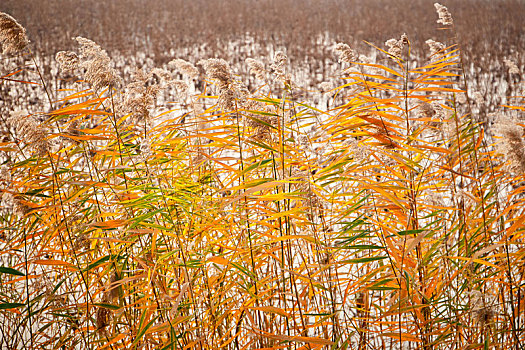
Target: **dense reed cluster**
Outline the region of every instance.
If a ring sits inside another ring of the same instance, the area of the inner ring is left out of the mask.
[[[503,96],[488,96],[502,86],[482,91],[472,90],[466,72],[470,66],[457,42],[456,21],[444,5],[436,3],[435,24],[448,34],[441,42],[426,37],[427,53],[414,54],[411,34],[401,34],[365,51],[338,40],[329,44],[334,75],[302,87],[301,71],[294,68],[284,47],[267,57],[244,57],[241,70],[224,58],[171,57],[165,65],[120,66],[105,49],[90,39],[77,36],[68,51],[57,51],[50,67],[34,54],[22,26],[9,15],[0,12],[0,42],[4,51],[0,68],[0,192],[0,347],[7,349],[273,349],[520,349],[525,342],[524,237],[525,115],[523,88],[523,63],[508,56],[501,64],[508,72]],[[496,97],[505,101],[503,107],[492,103]]]

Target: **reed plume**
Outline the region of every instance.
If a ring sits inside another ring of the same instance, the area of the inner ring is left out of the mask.
[[[25,28],[21,25],[12,17],[6,13],[0,12],[0,43],[3,50],[3,54],[15,54],[20,52],[24,50],[28,45],[29,41],[27,37]]]
[[[439,18],[436,22],[447,26],[451,26],[453,25],[453,21],[452,17],[450,13],[446,7],[438,3],[435,3],[434,5],[438,14]]]
[[[515,120],[504,116],[497,118],[496,131],[497,135],[501,137],[500,141],[497,145],[497,149],[499,153],[504,155],[508,161],[507,170],[521,175],[525,175],[525,129]]]
[[[111,61],[105,50],[93,41],[82,37],[76,37],[75,39],[80,46],[80,55],[78,58],[78,66],[84,70],[84,78],[91,86],[96,91],[100,91],[101,89],[117,85],[120,81],[117,73],[111,66]],[[62,67],[66,69],[75,68],[77,60],[74,52],[57,53],[57,58]]]
[[[334,53],[338,56],[338,59],[340,63],[345,63],[349,64],[353,62],[357,61],[358,56],[356,51],[352,49],[351,48],[348,44],[344,43],[337,43],[333,49]]]
[[[182,59],[174,59],[167,64],[170,66],[172,66],[179,70],[179,71],[182,75],[187,77],[190,78],[195,78],[199,76],[199,70],[191,63]]]

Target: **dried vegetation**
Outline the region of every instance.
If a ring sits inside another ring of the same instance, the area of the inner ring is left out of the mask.
[[[313,349],[521,349],[525,341],[524,187],[525,153],[522,32],[504,55],[490,56],[493,82],[475,76],[479,62],[464,52],[460,38],[464,17],[456,17],[452,7],[419,1],[416,7],[425,4],[428,36],[420,38],[405,30],[366,49],[337,37],[317,60],[336,73],[308,80],[307,87],[291,60],[293,49],[237,59],[177,56],[132,67],[116,60],[94,41],[79,36],[50,59],[45,54],[34,56],[23,28],[12,16],[1,13],[0,43],[4,49],[0,68],[1,124],[0,157],[0,347],[7,349]],[[318,1],[303,11],[332,11],[337,1]],[[261,4],[231,1],[247,17]],[[181,2],[178,11],[191,13],[191,2]],[[504,1],[503,5],[521,9],[521,2]],[[45,39],[32,40],[45,53]],[[351,28],[347,22],[335,22],[334,27]],[[174,25],[159,16],[159,25]],[[474,90],[483,79],[485,91]],[[17,2],[7,1],[5,5],[17,9]],[[430,29],[439,26],[439,39]],[[152,1],[154,10],[165,3]],[[289,22],[276,27],[285,32]],[[356,12],[369,9],[356,4]],[[286,0],[278,6],[293,6]]]

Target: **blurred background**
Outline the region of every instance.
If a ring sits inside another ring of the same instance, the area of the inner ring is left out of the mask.
[[[170,59],[170,49],[200,45],[202,49],[217,56],[228,49],[225,43],[245,38],[263,46],[270,42],[286,48],[291,59],[301,59],[307,56],[317,59],[324,57],[330,52],[326,42],[344,41],[357,48],[364,47],[363,39],[381,47],[386,40],[407,33],[413,44],[413,50],[420,51],[425,48],[425,40],[430,38],[445,42],[451,31],[439,31],[433,0],[193,0],[113,0],[109,1],[87,0],[1,0],[0,10],[10,14],[26,27],[30,38],[40,52],[53,54],[57,51],[75,47],[72,36],[83,36],[93,40],[109,51],[119,51],[122,55],[142,50],[151,53],[157,64]],[[523,22],[525,15],[525,0],[448,0],[441,2],[452,12],[456,31],[464,53],[474,61],[486,56],[508,57],[515,52],[523,52],[525,45],[525,34]]]

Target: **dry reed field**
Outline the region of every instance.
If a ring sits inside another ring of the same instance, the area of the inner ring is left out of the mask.
[[[525,349],[525,35],[520,19],[525,13],[524,1],[451,1],[445,5],[426,1],[304,1],[215,1],[151,1],[150,13],[134,16],[143,2],[116,0],[111,2],[51,0],[29,6],[29,1],[4,0],[0,6],[0,344],[2,349],[450,349]],[[392,21],[381,20],[391,10]]]

